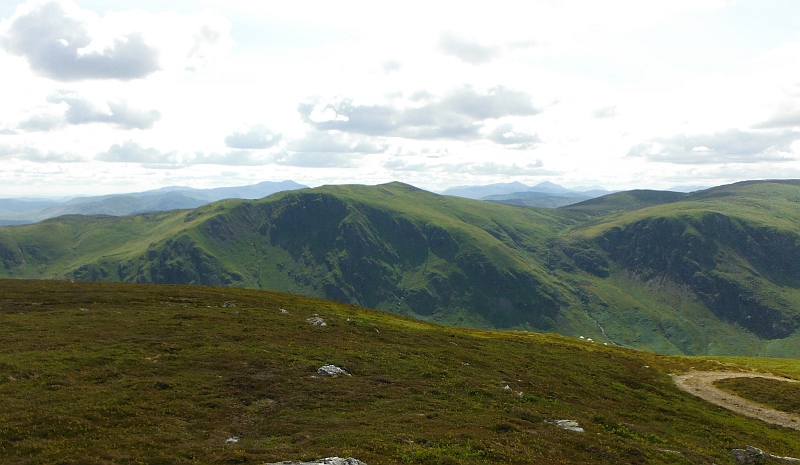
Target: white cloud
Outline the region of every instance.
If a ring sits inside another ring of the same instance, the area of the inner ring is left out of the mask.
[[[287,145],[288,150],[294,152],[319,153],[340,153],[363,154],[373,154],[385,152],[388,147],[386,144],[379,144],[367,138],[350,136],[335,132],[315,131],[306,134],[303,138],[290,141]]]
[[[515,130],[511,124],[506,123],[499,125],[488,135],[488,139],[494,142],[510,148],[521,150],[531,149],[543,141],[535,134],[530,134],[523,131]]]
[[[279,165],[307,168],[354,168],[358,166],[357,159],[350,154],[331,152],[283,152],[273,156],[272,162]]]
[[[433,163],[416,161],[409,161],[398,158],[392,158],[383,163],[383,167],[394,171],[403,172],[409,171],[414,172],[457,173],[464,175],[477,176],[544,176],[556,174],[552,171],[544,169],[542,160],[537,160],[523,164],[507,164],[492,162]]]
[[[62,91],[47,97],[48,102],[55,104],[65,103],[67,107],[64,116],[64,122],[75,125],[93,123],[107,123],[112,124],[121,129],[150,129],[161,117],[159,110],[141,110],[130,107],[126,101],[107,102],[106,108],[98,108],[89,101],[79,97],[74,93]],[[52,118],[51,114],[44,119]],[[50,128],[56,129],[57,125]]]
[[[32,0],[13,8],[1,7],[0,16],[0,80],[5,91],[0,105],[0,142],[15,155],[5,153],[0,181],[10,191],[18,176],[53,176],[53,186],[69,178],[78,191],[126,184],[134,170],[144,179],[175,182],[189,171],[197,175],[186,182],[213,183],[220,176],[220,165],[241,174],[236,180],[292,176],[299,183],[380,182],[397,179],[443,188],[456,183],[507,182],[529,178],[608,187],[668,187],[681,175],[706,180],[705,184],[751,176],[733,165],[748,166],[754,176],[797,173],[800,29],[788,27],[800,6],[756,4],[754,0],[677,0],[673,2],[639,2],[634,0],[517,3],[502,0],[492,8],[414,1],[386,16],[384,4],[357,2],[351,9],[341,5],[237,1],[116,3]],[[65,163],[82,158],[71,154],[99,154],[89,163]],[[148,179],[145,167],[161,168]],[[75,176],[79,166],[92,176]],[[134,58],[123,52],[141,47]]]
[[[282,138],[282,134],[276,133],[268,128],[264,125],[256,125],[251,127],[245,132],[236,132],[232,133],[225,138],[226,145],[231,148],[244,149],[265,149],[276,145]]]
[[[46,151],[30,146],[25,146],[21,147],[15,146],[0,145],[0,160],[10,160],[14,159],[28,161],[38,163],[71,163],[83,161],[83,158],[75,154],[62,152]]]
[[[439,48],[444,54],[453,56],[467,63],[475,65],[488,63],[498,58],[500,54],[499,48],[495,46],[484,46],[476,41],[463,38],[451,32],[446,32],[440,37],[439,44]]]
[[[797,158],[791,149],[792,143],[800,139],[800,132],[782,132],[778,133],[743,131],[736,129],[731,129],[720,133],[691,135],[679,135],[668,138],[657,138],[645,143],[635,145],[628,153],[628,157],[641,157],[651,161],[683,164],[757,163],[766,161],[775,162],[793,161]]]
[[[133,141],[127,141],[121,144],[114,144],[105,152],[98,153],[95,157],[97,160],[109,162],[137,163],[158,164],[178,164],[177,152],[169,152],[165,153],[155,148],[145,148]]]
[[[394,72],[400,71],[402,69],[402,65],[399,61],[393,60],[388,60],[383,63],[383,71],[387,74]]]
[[[212,164],[230,166],[255,166],[268,164],[271,160],[269,157],[261,156],[250,150],[235,150],[224,153],[216,152],[206,154],[202,152],[197,152],[194,157],[186,163],[197,165],[198,164]]]
[[[381,105],[356,105],[353,99],[343,99],[330,103],[304,102],[297,107],[302,119],[320,130],[336,130],[353,133],[421,139],[474,139],[479,137],[483,121],[509,116],[532,116],[541,112],[533,105],[531,97],[525,93],[500,86],[493,87],[481,94],[468,85],[451,91],[437,99],[431,94],[417,92],[411,96],[411,101],[424,101],[421,106],[410,105],[402,107],[392,102]],[[326,115],[326,118],[319,118],[314,115]]]
[[[325,108],[314,107],[312,111],[308,114],[308,118],[311,122],[316,123],[323,123],[333,121],[342,121],[344,122],[349,121],[349,117],[338,113],[331,107],[323,107]]]
[[[768,120],[757,124],[753,127],[757,129],[767,129],[790,128],[800,128],[800,110],[789,110],[776,114]]]
[[[25,131],[50,131],[64,126],[65,122],[63,115],[47,114],[42,114],[38,115],[34,115],[27,119],[21,122],[17,125],[18,129]]]
[[[610,118],[616,116],[616,107],[612,106],[604,107],[595,109],[591,114],[596,118],[601,118],[599,119]]]
[[[83,21],[69,16],[60,3],[55,2],[40,4],[32,4],[29,9],[20,8],[11,19],[0,39],[0,45],[9,52],[26,58],[33,71],[42,76],[59,81],[76,81],[86,79],[113,79],[126,80],[143,78],[159,69],[158,52],[155,48],[145,43],[141,35],[134,33],[115,39],[112,45],[101,51],[86,52],[82,51],[93,42]]]

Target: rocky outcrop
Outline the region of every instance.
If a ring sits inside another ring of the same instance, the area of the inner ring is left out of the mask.
[[[264,465],[367,465],[367,464],[357,459],[350,457],[351,458],[330,457],[328,458],[324,458],[316,461],[308,462],[293,462],[289,461],[270,463]]]
[[[554,423],[559,427],[565,430],[574,432],[583,433],[584,429],[580,427],[578,422],[574,420],[558,420]]]
[[[327,323],[321,318],[317,316],[312,317],[305,320],[315,326],[327,326]]]
[[[800,463],[800,459],[796,458],[777,456],[763,452],[761,449],[748,445],[745,449],[735,449],[731,450],[734,460],[737,465],[775,464],[782,463],[792,463],[796,464]]]
[[[318,374],[325,376],[335,377],[343,375],[351,376],[347,371],[341,368],[334,365],[324,365],[318,369]]]

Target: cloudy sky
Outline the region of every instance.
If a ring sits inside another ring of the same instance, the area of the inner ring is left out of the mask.
[[[547,180],[571,187],[599,185],[611,189],[710,186],[747,179],[800,178],[800,2],[789,0],[552,1],[497,1],[467,8],[463,2],[289,2],[242,0],[101,0],[5,2],[0,9],[0,197],[116,193],[180,185],[206,188],[290,179],[308,185],[401,181],[438,192],[452,186],[518,181],[531,185]]]

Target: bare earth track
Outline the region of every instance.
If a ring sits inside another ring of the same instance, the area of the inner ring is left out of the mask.
[[[765,422],[795,429],[800,430],[800,415],[779,411],[728,393],[714,387],[712,383],[722,379],[742,377],[755,377],[792,382],[798,381],[771,375],[756,373],[738,372],[694,371],[681,375],[672,375],[674,381],[679,388],[694,395],[714,404],[743,415],[761,420]]]

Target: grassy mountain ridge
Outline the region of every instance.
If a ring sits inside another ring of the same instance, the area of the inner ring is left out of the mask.
[[[554,228],[564,228],[563,221],[558,217],[531,211],[525,217],[509,223],[509,212],[484,207],[483,203],[438,196],[402,184],[390,184],[374,189],[361,186],[327,187],[300,194],[286,194],[231,211],[236,220],[221,217],[208,221],[206,237],[218,237],[218,247],[246,250],[265,246],[250,256],[269,256],[274,259],[257,266],[260,273],[284,274],[316,295],[427,318],[439,312],[442,319],[448,319],[447,308],[465,309],[478,307],[485,310],[473,324],[507,326],[525,322],[543,328],[550,324],[541,318],[540,308],[547,307],[555,314],[557,293],[542,266],[531,266],[529,255],[544,247],[538,238],[544,237]],[[240,233],[253,224],[260,224],[255,240]],[[497,312],[493,307],[518,306],[521,311]],[[534,289],[533,293],[520,295],[519,288]],[[250,272],[240,272],[255,277],[251,258]],[[252,215],[254,209],[264,214],[256,219]],[[216,234],[226,228],[235,233]],[[517,315],[518,321],[501,321]]]
[[[403,463],[485,464],[490,463],[652,463],[656,464],[733,463],[729,450],[751,444],[778,455],[800,456],[800,437],[796,432],[730,413],[677,389],[668,375],[691,369],[764,370],[799,380],[798,360],[661,356],[550,334],[494,332],[440,326],[354,306],[295,295],[224,287],[46,281],[0,280],[0,394],[0,455],[6,463],[258,463],[352,455],[372,465]],[[327,379],[315,373],[324,363],[343,367],[353,375]],[[586,433],[567,432],[552,424],[559,419],[576,419]],[[305,321],[315,315],[325,319],[327,327],[315,326]],[[226,445],[233,435],[241,440]]]
[[[583,269],[594,274],[612,265],[636,276],[641,280],[668,279],[679,285],[684,285],[707,307],[722,319],[742,326],[763,338],[773,339],[786,337],[794,333],[800,323],[798,312],[800,277],[800,238],[795,225],[800,224],[799,191],[796,182],[749,182],[686,195],[685,201],[664,203],[623,213],[574,232],[575,243],[591,243],[597,247],[588,249],[596,254],[595,261],[584,264]]]
[[[800,249],[796,227],[800,218],[799,183],[763,181],[737,184],[689,194],[642,191],[619,193],[560,209],[521,208],[434,194],[400,183],[371,186],[331,186],[280,193],[257,201],[226,200],[190,210],[118,218],[98,217],[63,217],[35,225],[0,228],[1,276],[14,277],[218,285],[271,289],[337,300],[447,324],[485,328],[515,328],[591,336],[597,340],[667,353],[800,356],[798,269]]]

